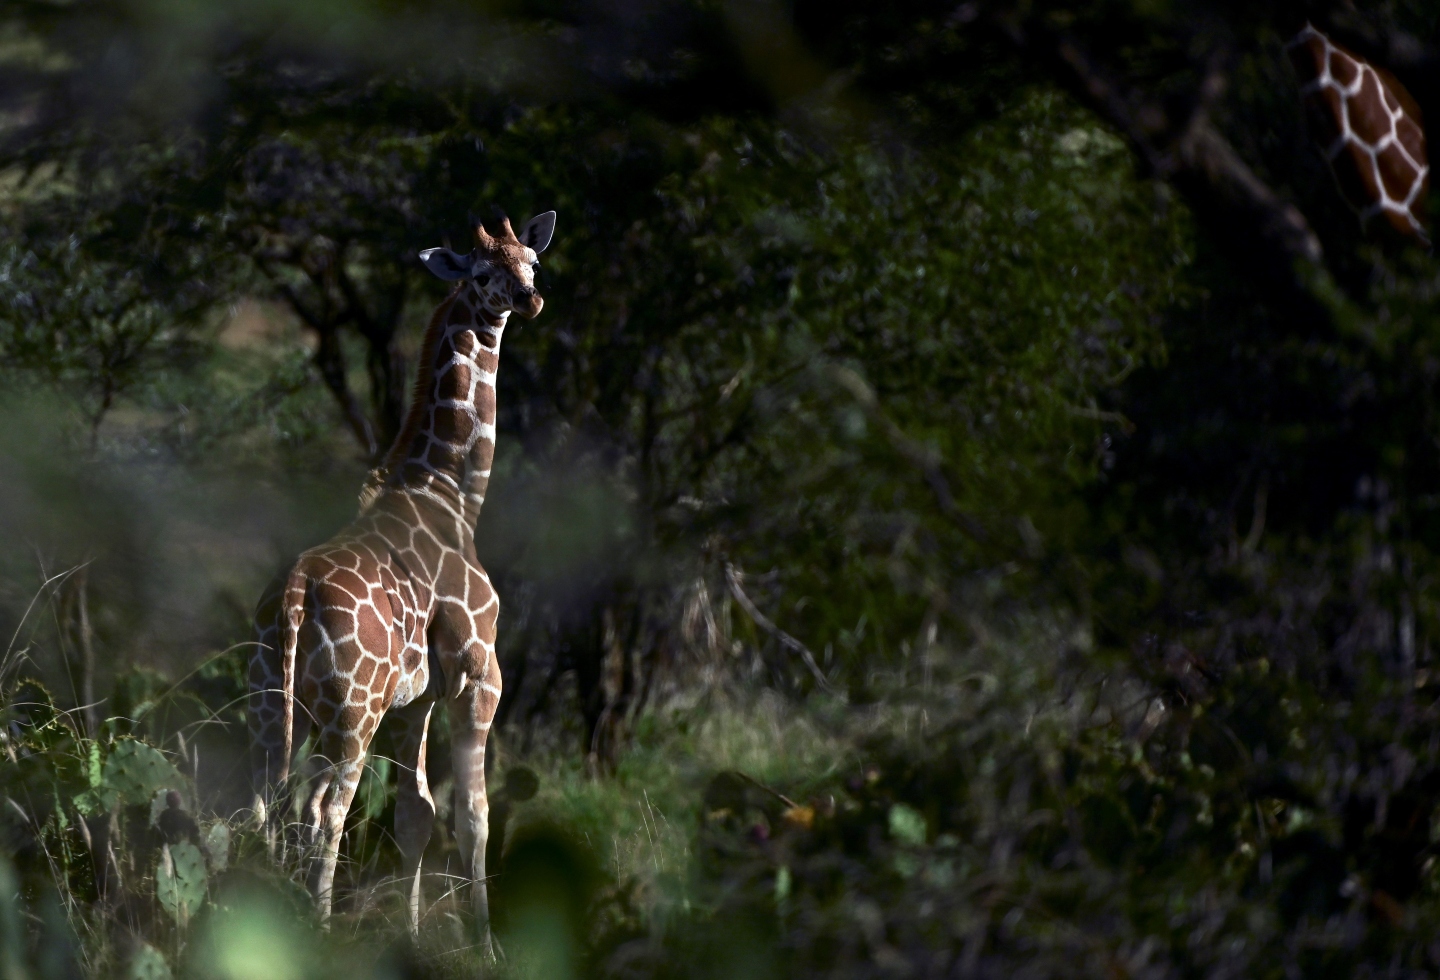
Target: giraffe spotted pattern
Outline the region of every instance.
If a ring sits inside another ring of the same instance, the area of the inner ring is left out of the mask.
[[[1324,138],[1324,151],[1344,195],[1359,213],[1363,224],[1381,215],[1401,234],[1429,242],[1423,218],[1428,187],[1428,159],[1420,109],[1397,79],[1332,41],[1309,24],[1287,45],[1291,58],[1304,84],[1302,92]]]
[[[249,664],[249,717],[257,814],[273,832],[294,749],[313,733],[314,737],[301,837],[314,854],[310,883],[323,919],[329,914],[340,839],[371,740],[386,715],[395,727],[399,778],[395,833],[410,884],[410,923],[419,929],[422,854],[433,828],[435,808],[426,777],[426,742],[431,709],[442,702],[450,718],[457,836],[483,946],[489,945],[484,859],[489,817],[484,778],[484,745],[503,689],[495,652],[499,599],[476,555],[474,533],[490,475],[495,439],[495,384],[501,337],[511,311],[533,318],[544,303],[533,288],[533,269],[553,230],[554,213],[535,217],[517,239],[507,221],[495,238],[478,229],[476,250],[465,257],[440,249],[421,254],[428,268],[458,285],[437,310],[426,333],[412,408],[394,445],[361,492],[361,514],[331,540],[302,554],[265,592],[256,611],[256,645]]]

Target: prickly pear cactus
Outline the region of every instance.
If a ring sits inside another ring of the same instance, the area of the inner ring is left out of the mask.
[[[113,809],[117,804],[148,804],[159,790],[184,787],[185,780],[165,756],[152,746],[134,739],[125,739],[116,743],[103,763],[99,785],[94,790],[103,809]]]
[[[207,874],[204,857],[199,849],[188,841],[162,847],[155,877],[157,897],[161,905],[177,924],[183,926],[200,908],[206,897]]]
[[[146,943],[141,943],[131,958],[125,976],[126,980],[172,980],[173,974],[163,955],[154,947]]]
[[[227,868],[231,839],[230,827],[222,820],[217,820],[204,830],[201,842],[210,869],[214,874],[223,871]]]

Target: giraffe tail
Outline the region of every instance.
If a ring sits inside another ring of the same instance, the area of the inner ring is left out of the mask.
[[[275,779],[278,786],[288,781],[290,762],[294,748],[295,672],[299,628],[303,617],[306,585],[306,577],[298,562],[288,575],[282,599],[281,614],[279,618],[282,688],[282,726],[283,752]]]

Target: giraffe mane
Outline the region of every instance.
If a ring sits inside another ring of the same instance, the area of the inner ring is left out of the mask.
[[[424,421],[425,407],[433,380],[435,348],[443,331],[444,320],[465,284],[463,280],[458,282],[448,297],[438,306],[429,323],[421,344],[419,368],[413,388],[410,406],[402,426],[379,465],[370,470],[359,494],[359,509],[362,514],[378,499],[419,432]]]

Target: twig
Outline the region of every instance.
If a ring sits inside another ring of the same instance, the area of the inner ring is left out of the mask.
[[[783,802],[789,807],[798,809],[800,805],[790,798],[768,786],[746,773],[737,770],[735,774],[760,789],[774,796]]]
[[[762,613],[744,591],[742,585],[743,574],[733,564],[726,562],[726,576],[732,595],[755,624],[776,639],[785,648],[798,655],[821,688],[828,693],[835,693],[835,688],[820,668],[810,650],[801,642],[777,626]]]

